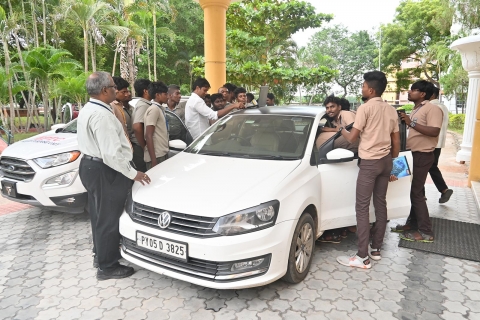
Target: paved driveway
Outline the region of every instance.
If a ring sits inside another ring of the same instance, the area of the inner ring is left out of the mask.
[[[264,287],[242,290],[212,290],[159,275],[136,267],[136,272],[131,278],[98,282],[92,267],[90,225],[87,215],[70,215],[31,208],[0,216],[0,319],[202,319],[377,319],[480,319],[480,264],[402,248],[398,248],[398,234],[387,233],[383,259],[370,270],[353,270],[338,264],[334,258],[341,253],[355,251],[355,237],[353,233],[339,245],[317,243],[311,272],[304,282],[293,286],[279,281]],[[451,200],[445,206],[437,203],[438,194],[432,185],[427,185],[428,204],[433,216],[479,223],[480,219],[470,189],[457,187]],[[391,221],[391,225],[400,221]]]

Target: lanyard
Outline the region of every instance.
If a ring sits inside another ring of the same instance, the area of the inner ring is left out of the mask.
[[[92,101],[88,101],[91,103],[96,105],[101,106],[101,107],[106,109],[112,113],[113,113],[113,110],[107,107],[106,106],[99,103]]]
[[[421,104],[418,108],[414,110],[410,116],[411,119],[414,119],[412,118],[424,105],[425,104]]]

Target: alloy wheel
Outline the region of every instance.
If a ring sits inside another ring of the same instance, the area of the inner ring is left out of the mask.
[[[313,247],[314,243],[313,238],[313,228],[309,223],[305,223],[300,230],[296,241],[295,262],[297,272],[303,273],[308,266],[310,260],[312,256]]]

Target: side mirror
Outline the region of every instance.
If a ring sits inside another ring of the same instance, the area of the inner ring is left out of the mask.
[[[51,130],[55,130],[56,133],[63,131],[59,129],[63,129],[66,125],[65,123],[60,123],[62,124],[56,124],[51,126]]]
[[[326,155],[326,158],[320,158],[319,160],[319,164],[326,164],[346,162],[353,161],[354,159],[354,153],[351,151],[344,149],[340,148],[329,151]]]
[[[187,146],[187,144],[181,140],[171,140],[170,142],[169,140],[169,145],[170,149],[177,151],[183,151]]]

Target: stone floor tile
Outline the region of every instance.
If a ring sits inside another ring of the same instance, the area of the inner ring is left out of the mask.
[[[441,293],[443,295],[449,300],[453,301],[464,302],[466,298],[463,294],[457,291],[447,290],[449,289],[445,290]]]
[[[453,313],[460,313],[466,315],[469,310],[469,308],[468,308],[463,304],[459,302],[449,301],[447,301],[442,304],[448,311],[449,311]]]
[[[125,319],[125,315],[126,311],[120,308],[114,308],[106,312],[105,310],[103,313],[103,319]]]
[[[453,313],[449,311],[445,311],[439,316],[443,319],[448,320],[464,320],[465,318],[462,314],[458,313]]]
[[[192,311],[187,309],[180,308],[175,311],[171,312],[168,313],[170,319],[178,319],[187,320],[191,319],[191,315]]]
[[[236,316],[238,320],[254,320],[258,319],[257,314],[257,312],[245,309],[241,311],[236,313]]]
[[[211,310],[207,310],[201,309],[191,314],[192,320],[213,320],[214,318],[214,314],[215,312]]]
[[[138,309],[134,309],[134,310],[127,311],[125,314],[125,319],[132,320],[143,320],[147,318],[147,310]],[[160,317],[159,319],[161,319]]]
[[[163,301],[163,306],[161,307],[165,310],[172,311],[174,311],[180,308],[183,308],[184,304],[184,299],[179,298],[175,297],[173,297],[169,299]]]
[[[141,307],[142,303],[144,299],[135,297],[132,297],[122,300],[121,304],[121,308],[128,310],[135,309]]]
[[[249,310],[260,312],[266,309],[268,309],[267,301],[266,300],[262,300],[257,298],[249,301],[247,301],[248,309]],[[207,300],[207,304],[208,306],[208,302]]]
[[[291,301],[293,301],[297,298],[299,298],[299,294],[297,290],[293,289],[287,289],[283,290],[277,291],[279,295],[280,299]]]
[[[289,301],[285,300],[277,299],[273,299],[275,300],[269,301],[266,303],[269,305],[269,309],[273,310],[274,311],[278,311],[281,313],[283,313],[291,307],[289,303]],[[228,301],[227,304],[228,306]]]
[[[81,314],[84,310],[74,307],[72,308],[67,309],[69,310],[64,310],[60,312],[59,318],[62,319],[79,319],[81,315]]]
[[[151,298],[144,300],[142,304],[142,309],[149,311],[153,311],[159,308],[162,308],[164,299],[163,298],[155,297],[151,297]]]
[[[207,308],[206,307],[206,301],[205,299],[195,298],[185,299],[184,304],[185,304],[184,308],[192,311],[195,312],[198,310]],[[240,308],[239,310],[243,309],[242,303],[246,308],[246,302],[237,298],[225,302],[227,306],[228,309],[236,310],[236,308]],[[233,300],[238,299],[238,302]],[[230,304],[228,303],[233,302]]]
[[[103,309],[99,309],[98,307],[94,307],[89,310],[85,311],[82,312],[80,319],[90,320],[93,319],[101,319],[105,318],[103,315],[103,314],[105,310]]]
[[[468,314],[468,319],[471,320],[475,320],[480,319],[480,313],[472,313],[474,312]]]
[[[268,310],[266,310],[260,313],[257,313],[257,316],[262,320],[278,320],[282,319],[281,315],[277,312],[275,312]]]
[[[301,313],[295,312],[291,310],[290,310],[282,314],[282,319],[289,320],[305,320],[305,318]]]

